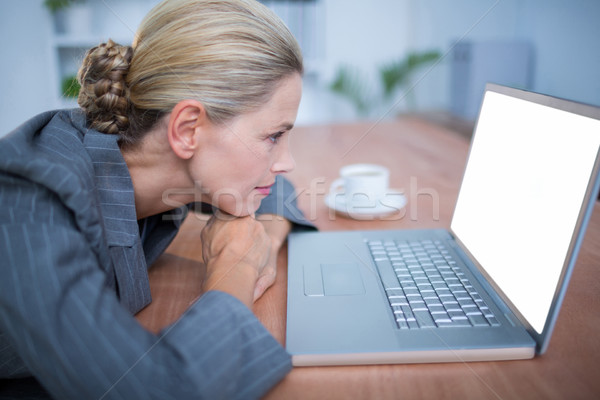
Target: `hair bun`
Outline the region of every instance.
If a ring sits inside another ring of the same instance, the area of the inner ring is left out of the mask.
[[[81,87],[78,99],[78,103],[85,112],[91,127],[103,133],[116,134],[127,131],[129,124],[129,92],[126,82],[126,78],[133,53],[132,47],[119,45],[109,39],[108,42],[99,45],[89,50],[86,55],[78,73],[78,79]]]

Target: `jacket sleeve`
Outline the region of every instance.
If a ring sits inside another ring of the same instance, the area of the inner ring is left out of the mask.
[[[271,192],[267,197],[263,199],[259,208],[256,212],[258,214],[272,214],[282,216],[292,222],[292,231],[306,230],[315,230],[316,228],[304,215],[297,205],[297,194],[292,184],[282,176],[278,175]]]
[[[13,354],[19,355],[10,362],[23,365],[57,399],[101,398],[121,399],[259,398],[291,370],[290,357],[248,309],[233,297],[221,292],[208,292],[190,307],[180,319],[157,335],[147,332],[119,303],[115,293],[105,286],[106,274],[100,267],[97,255],[74,225],[72,217],[52,193],[33,183],[5,175],[0,175],[0,335],[11,346],[0,349],[0,365]],[[10,377],[6,364],[1,372]]]

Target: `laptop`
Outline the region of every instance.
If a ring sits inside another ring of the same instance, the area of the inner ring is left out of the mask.
[[[489,83],[485,90],[457,202],[449,229],[310,232],[292,233],[288,239],[288,290],[286,346],[295,366],[447,362],[528,359],[546,351],[600,185],[600,108]]]

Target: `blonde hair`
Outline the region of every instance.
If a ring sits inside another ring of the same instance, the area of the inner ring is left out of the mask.
[[[236,116],[255,110],[268,101],[281,79],[294,73],[303,73],[301,52],[295,39],[282,21],[268,8],[254,0],[165,0],[150,11],[141,23],[132,46],[121,46],[111,41],[89,50],[78,74],[81,86],[78,103],[85,111],[91,127],[105,133],[119,133],[122,145],[133,145],[164,115],[170,112],[177,103],[184,99],[196,99],[204,105],[209,119],[217,123],[224,122]]]

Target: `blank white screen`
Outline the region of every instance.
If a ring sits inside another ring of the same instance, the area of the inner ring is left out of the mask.
[[[488,91],[483,104],[451,227],[455,234],[536,331],[540,333],[543,329],[566,257],[591,175],[600,144],[600,121],[497,93]]]

